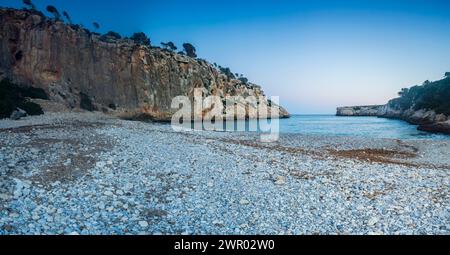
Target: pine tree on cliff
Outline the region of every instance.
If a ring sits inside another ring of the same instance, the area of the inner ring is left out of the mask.
[[[33,10],[36,10],[36,6],[33,4],[31,0],[23,0],[23,3],[27,6]]]
[[[400,96],[403,96],[408,94],[409,90],[408,88],[402,88],[400,92],[398,92],[399,97]]]
[[[161,44],[163,47],[163,48],[173,51],[177,50],[177,48],[173,42],[170,41],[166,43],[162,42]]]
[[[149,46],[151,45],[151,41],[150,40],[145,33],[141,32],[138,32],[133,34],[130,39],[134,41],[136,43],[142,45]]]
[[[99,23],[95,22],[93,22],[93,25],[96,30],[100,29],[100,27]]]
[[[70,24],[72,24],[72,21],[69,15],[66,11],[63,11],[63,15],[67,20],[69,23]]]
[[[183,46],[184,49],[186,53],[186,55],[192,58],[197,58],[196,49],[192,44],[188,43],[184,43]]]
[[[60,19],[61,21],[61,16],[59,12],[56,8],[57,7],[51,6],[53,5],[48,5],[46,8],[46,10],[54,16],[55,20],[59,21]]]
[[[244,77],[241,77],[237,79],[242,82],[244,84],[248,84],[248,78]]]
[[[102,35],[101,39],[107,41],[109,40],[107,39],[118,40],[122,38],[122,37],[119,33],[112,31],[107,32],[106,34]]]
[[[450,78],[450,72],[446,72],[445,75],[446,78]]]

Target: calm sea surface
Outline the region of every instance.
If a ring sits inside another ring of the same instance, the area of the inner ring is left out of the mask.
[[[345,136],[351,136],[375,138],[413,139],[450,140],[450,136],[446,135],[434,134],[426,132],[418,131],[416,126],[400,120],[389,119],[373,117],[339,117],[332,115],[293,115],[290,119],[280,119],[280,133],[287,133],[309,134],[318,135]]]

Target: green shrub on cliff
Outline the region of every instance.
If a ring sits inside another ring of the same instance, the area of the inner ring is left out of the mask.
[[[67,20],[69,23],[70,24],[72,24],[72,21],[70,16],[67,11],[63,11],[63,15]]]
[[[34,10],[36,10],[36,6],[33,4],[31,0],[23,0],[24,5],[25,5],[31,9]]]
[[[61,16],[59,12],[56,7],[52,6],[53,5],[48,5],[46,8],[47,11],[53,15],[56,21],[60,21],[61,20]]]
[[[426,82],[422,85],[417,85],[410,88],[409,89],[405,88],[399,93],[399,98],[391,100],[389,103],[390,106],[394,108],[404,110],[409,109],[418,110],[420,109],[433,110],[437,113],[441,113],[443,114],[450,115],[450,76],[446,76],[446,78],[438,81],[430,82]]]
[[[100,41],[101,40],[105,42],[108,42],[113,43],[113,42],[122,38],[120,34],[116,32],[112,31],[110,31],[100,37]]]
[[[93,25],[96,30],[100,29],[100,24],[96,22],[93,22]]]
[[[130,39],[134,41],[136,43],[142,45],[149,46],[151,45],[151,41],[150,40],[145,33],[141,32],[138,32],[133,34]]]
[[[185,52],[187,56],[191,57],[192,58],[197,58],[196,49],[192,44],[188,43],[184,43],[183,46]]]
[[[172,51],[176,51],[177,49],[177,48],[173,42],[170,41],[166,43],[162,42],[161,43],[161,44],[165,50],[166,49]]]
[[[241,77],[237,80],[239,80],[244,84],[248,84],[248,78],[244,77]]]
[[[230,68],[226,67],[219,66],[219,70],[224,74],[226,75],[228,79],[236,79],[235,75],[233,73]]]

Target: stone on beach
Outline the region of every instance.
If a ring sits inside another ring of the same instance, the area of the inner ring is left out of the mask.
[[[286,178],[283,176],[276,176],[275,179],[275,184],[278,185],[282,185],[286,184]]]

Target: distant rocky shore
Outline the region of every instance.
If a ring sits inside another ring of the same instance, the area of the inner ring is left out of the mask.
[[[401,111],[393,109],[388,105],[375,105],[373,106],[361,106],[341,107],[337,108],[337,116],[374,116],[388,118],[392,118],[404,120],[412,124],[417,125],[419,130],[431,132],[435,133],[439,133],[450,134],[450,122],[449,117],[443,114],[438,114],[432,110],[428,110],[422,109],[416,111],[410,109],[406,111]]]
[[[385,105],[357,106],[341,107],[337,108],[336,116],[374,116],[388,118],[392,118],[404,120],[412,124],[418,125],[419,130],[438,133],[450,134],[450,75],[444,79],[434,82],[426,82],[422,85],[413,87],[409,89],[404,89],[399,93],[400,97],[390,101]]]
[[[337,109],[337,116],[380,116],[382,111],[385,106],[383,105],[373,105],[371,106],[359,106],[339,107]]]

